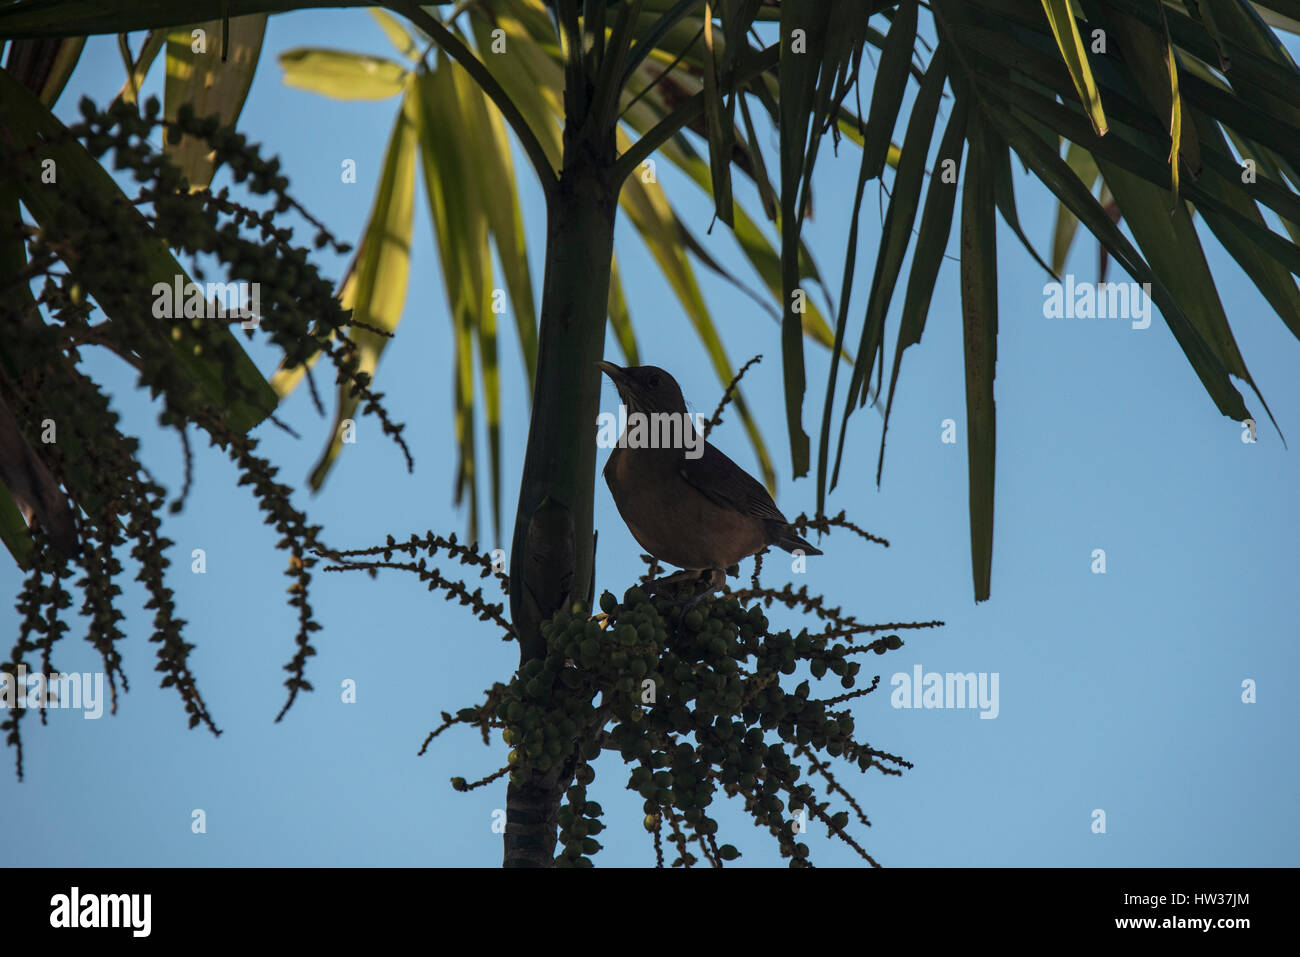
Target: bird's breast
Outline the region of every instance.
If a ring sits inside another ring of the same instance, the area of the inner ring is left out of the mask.
[[[680,474],[681,453],[673,450],[615,448],[605,466],[604,475],[621,516],[638,543],[660,561],[686,569],[724,568],[758,552],[767,544],[762,520],[714,503]]]

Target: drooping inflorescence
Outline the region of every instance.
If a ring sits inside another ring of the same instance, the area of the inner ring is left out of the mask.
[[[139,442],[125,430],[85,362],[91,349],[108,349],[136,369],[139,382],[160,405],[159,423],[182,434],[188,487],[191,467],[187,428],[201,431],[231,459],[288,553],[289,602],[298,612],[296,651],[288,666],[286,709],[309,684],[304,673],[315,623],[307,593],[321,544],[319,527],[309,523],[247,429],[273,412],[274,397],[231,333],[246,317],[158,315],[158,282],[185,286],[216,268],[225,283],[243,283],[259,290],[259,310],[253,326],[284,354],[285,367],[297,367],[322,355],[403,450],[402,428],[384,412],[347,334],[351,319],[283,217],[291,211],[316,231],[313,246],[349,250],[292,198],[277,159],[266,159],[243,136],[183,107],[175,121],[164,121],[156,98],[142,108],[120,101],[103,111],[83,99],[80,122],[22,140],[14,123],[0,139],[0,164],[4,169],[0,242],[10,253],[0,289],[0,396],[27,446],[47,470],[65,521],[39,515],[28,540],[15,546],[28,575],[20,596],[21,631],[4,670],[13,675],[31,653],[39,653],[44,671],[68,627],[61,617],[73,605],[58,569],[70,561],[80,568],[81,611],[90,621],[85,637],[101,654],[113,701],[128,687],[115,644],[122,637],[118,579],[125,571],[120,550],[126,545],[148,595],[162,686],[177,688],[192,727],[201,724],[219,734],[186,661],[190,650],[166,575],[170,542],[161,531],[166,492],[139,459]],[[150,137],[160,132],[174,141],[185,133],[206,139],[216,160],[254,198],[252,204],[233,199],[230,189],[193,191]],[[21,762],[20,706],[0,726]],[[131,197],[94,162],[101,159],[139,185]],[[189,269],[182,268],[172,255],[189,257]],[[19,199],[33,222],[20,217]]]
[[[710,811],[719,797],[736,798],[794,867],[811,866],[809,846],[800,838],[815,821],[870,863],[876,863],[848,829],[853,815],[865,826],[870,822],[830,769],[836,758],[859,770],[898,774],[910,763],[861,741],[847,703],[876,689],[879,677],[862,684],[861,664],[850,656],[869,650],[880,654],[903,646],[895,633],[861,646],[835,642],[824,632],[774,630],[763,608],[726,592],[690,604],[691,582],[656,592],[651,584],[629,588],[621,599],[605,591],[594,614],[579,602],[561,610],[541,626],[548,654],[526,663],[508,685],[495,684],[481,705],[448,715],[430,739],[458,722],[479,726],[487,743],[489,729],[499,729],[510,750],[506,767],[472,784],[454,777],[456,790],[470,790],[507,774],[516,788],[561,781],[564,799],[558,811],[559,866],[590,866],[601,845],[596,836],[606,827],[603,808],[589,794],[604,752],[614,752],[628,769],[624,786],[643,798],[643,826],[652,833],[660,865],[665,844],[676,852],[670,866],[721,865],[740,856],[734,845],[718,843],[719,821]],[[824,697],[814,694],[815,683],[832,676],[846,693]],[[831,609],[831,627],[851,627],[837,609]],[[899,627],[926,627],[941,623],[901,623]]]

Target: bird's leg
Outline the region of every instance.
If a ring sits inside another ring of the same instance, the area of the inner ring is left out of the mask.
[[[690,611],[706,597],[721,589],[725,585],[726,575],[724,571],[717,568],[709,569],[710,574],[707,584],[697,590],[694,595],[683,604],[683,613]]]
[[[701,573],[697,570],[682,570],[646,583],[642,588],[649,594],[659,593],[670,589],[674,585],[684,581],[695,580]]]
[[[725,584],[726,574],[720,568],[707,569],[708,574],[707,578],[698,570],[688,570],[675,573],[653,581],[644,586],[647,591],[651,593],[668,591],[673,585],[686,581],[696,581],[696,588],[688,597],[681,599],[671,599],[671,603],[683,606],[684,611],[689,611],[707,596],[715,592]]]

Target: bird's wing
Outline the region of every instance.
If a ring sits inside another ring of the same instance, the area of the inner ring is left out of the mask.
[[[760,519],[778,521],[784,524],[788,521],[778,508],[764,486],[712,445],[705,441],[703,455],[697,458],[684,457],[681,472],[686,480],[714,503]]]

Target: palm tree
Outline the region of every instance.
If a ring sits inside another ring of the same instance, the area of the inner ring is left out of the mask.
[[[731,228],[779,308],[786,417],[794,478],[812,472],[815,448],[805,425],[806,337],[830,347],[814,460],[819,512],[837,482],[849,417],[874,396],[886,395],[876,481],[903,353],[923,336],[934,281],[956,222],[959,245],[966,381],[972,563],[976,601],[989,597],[992,558],[997,324],[997,214],[1030,246],[1019,226],[1011,154],[1060,201],[1056,245],[1043,270],[1056,279],[1077,223],[1152,297],[1218,411],[1239,421],[1251,418],[1234,376],[1255,390],[1205,259],[1194,214],[1238,262],[1290,330],[1300,335],[1300,73],[1272,28],[1300,28],[1295,0],[1168,2],[1149,0],[875,2],[871,0],[466,0],[455,5],[388,0],[383,21],[401,61],[304,48],[282,58],[285,81],[332,95],[402,98],[372,215],[340,297],[375,333],[359,332],[362,368],[370,373],[402,310],[418,151],[456,328],[456,398],[461,441],[458,487],[479,514],[472,411],[476,349],[486,402],[491,513],[499,521],[499,416],[491,244],[502,264],[534,397],[515,519],[510,568],[510,615],[524,665],[545,654],[540,623],[573,600],[592,600],[594,422],[607,325],[632,362],[636,338],[614,264],[614,223],[621,207],[649,245],[725,382],[732,369],[696,288],[688,253],[716,268],[644,174],[655,157],[676,164],[713,195],[717,218]],[[837,305],[826,295],[828,323],[806,295],[821,279],[800,241],[827,133],[859,145],[859,174]],[[179,16],[170,3],[115,0],[95,5],[19,0],[0,9],[0,37],[39,43],[103,32],[155,31],[128,69],[137,77]],[[553,860],[556,810],[574,764],[564,760],[542,781],[510,786],[506,864],[543,864]],[[546,199],[546,247],[537,327],[506,129],[534,174]],[[864,186],[895,170],[862,321],[849,322]],[[256,40],[266,14],[310,7],[353,6],[345,0],[198,0],[183,7],[186,20],[228,20]],[[738,173],[756,183],[775,241],[734,201],[730,178]],[[909,249],[912,253],[885,392],[886,323]],[[291,356],[272,383],[282,396],[298,381],[304,357]],[[222,116],[232,122],[242,98],[241,81],[230,80]],[[765,121],[779,134],[777,155],[766,157],[757,134]],[[755,424],[741,411],[770,483],[774,475]],[[470,164],[488,165],[494,189],[475,189]],[[334,437],[311,480],[318,486],[340,446]],[[895,147],[904,98],[913,80],[919,87]],[[41,49],[66,67],[72,40]],[[337,417],[346,419],[358,400],[343,388]],[[256,54],[228,70],[247,81]],[[870,46],[880,50],[873,76],[863,69]],[[185,46],[173,43],[166,56],[184,62]]]

